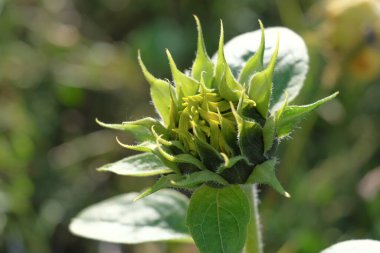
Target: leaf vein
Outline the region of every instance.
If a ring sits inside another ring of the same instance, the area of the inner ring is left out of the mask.
[[[220,215],[219,210],[220,206],[219,199],[220,192],[218,191],[216,194],[216,205],[217,209],[216,207],[217,217],[217,221],[219,236],[221,244],[221,248],[222,252],[223,253],[225,252],[224,247],[224,245],[221,231],[220,220]]]

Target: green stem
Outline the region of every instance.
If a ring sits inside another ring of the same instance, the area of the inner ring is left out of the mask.
[[[252,212],[251,215],[252,215],[250,221],[248,225],[248,230],[247,237],[245,245],[245,253],[263,253],[262,241],[262,237],[260,225],[260,220],[258,208],[258,204],[257,191],[256,185],[245,185],[241,187],[247,195],[249,200]]]

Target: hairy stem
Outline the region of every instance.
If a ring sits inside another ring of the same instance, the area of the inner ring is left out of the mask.
[[[263,253],[262,239],[260,219],[259,215],[258,206],[257,190],[256,185],[245,185],[241,187],[247,195],[250,203],[252,214],[251,212],[251,217],[250,221],[248,225],[248,232],[246,241],[245,246],[245,253]]]

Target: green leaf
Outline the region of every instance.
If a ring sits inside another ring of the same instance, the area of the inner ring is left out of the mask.
[[[219,174],[220,174],[227,169],[231,168],[239,162],[241,161],[245,161],[247,165],[248,163],[249,165],[249,160],[244,156],[241,155],[230,158],[224,154],[222,153],[224,160],[224,164],[223,164],[218,168],[216,172]]]
[[[257,73],[253,76],[249,84],[248,90],[248,94],[251,99],[256,102],[256,107],[259,112],[263,118],[267,118],[270,102],[272,95],[272,81],[276,60],[277,59],[279,42],[277,37],[276,47],[271,59],[271,60],[265,70]]]
[[[241,92],[242,92],[242,88],[235,80],[232,75],[232,74],[229,75],[223,74],[223,78],[222,78],[218,87],[219,93],[219,95],[223,98],[228,101],[236,102],[239,100]]]
[[[278,123],[277,131],[279,138],[284,137],[288,135],[293,131],[296,126],[308,113],[317,108],[321,105],[336,97],[339,93],[340,92],[337,92],[333,94],[314,103],[308,105],[296,106],[290,106],[286,107],[279,118]]]
[[[71,221],[69,229],[72,233],[80,236],[92,239],[117,243],[135,244],[140,243],[156,241],[182,241],[191,242],[185,222],[185,217],[188,206],[188,199],[183,195],[173,190],[162,190],[153,195],[136,202],[133,201],[138,193],[130,193],[117,196],[91,206],[85,209]]]
[[[279,52],[273,78],[273,90],[271,102],[271,110],[276,110],[282,105],[285,98],[285,91],[287,91],[289,96],[289,101],[292,101],[297,96],[303,85],[308,69],[308,64],[309,60],[306,47],[304,41],[299,35],[288,29],[283,27],[265,28],[265,38],[264,67],[268,64],[275,48],[277,34],[280,39]],[[235,76],[239,74],[250,57],[258,50],[261,39],[261,30],[247,33],[238,36],[229,41],[224,48],[225,57]],[[212,61],[216,62],[217,54],[212,57]]]
[[[196,58],[192,66],[192,77],[197,80],[200,81],[202,77],[202,72],[204,72],[203,76],[205,85],[206,87],[211,88],[214,71],[214,65],[207,54],[204,42],[202,31],[202,29],[198,18],[194,14],[194,16],[196,23],[198,32],[197,51]]]
[[[241,71],[239,75],[239,81],[241,84],[248,85],[250,79],[255,72],[260,71],[263,69],[263,61],[265,46],[265,37],[264,28],[262,23],[259,19],[259,21],[261,31],[261,36],[260,43],[259,47],[254,55],[251,56],[251,57],[246,63]]]
[[[224,53],[224,30],[222,20],[220,23],[220,36],[219,40],[218,51],[213,57],[214,62],[216,62],[215,69],[214,77],[214,81],[212,87],[210,88],[217,88],[221,82],[222,78],[225,74],[225,67],[226,63]]]
[[[261,129],[260,125],[254,122],[248,121],[243,120],[241,128],[238,135],[239,140],[239,144],[242,154],[243,155],[248,158],[251,163],[256,164],[260,163],[264,161],[264,144],[262,128]]]
[[[152,130],[152,132],[154,136],[156,139],[156,143],[161,144],[168,147],[175,147],[182,151],[183,152],[185,152],[184,148],[181,142],[177,140],[174,140],[170,141],[163,138],[162,139],[162,135],[158,135],[158,134],[153,127]]]
[[[378,241],[367,239],[363,239],[359,240],[351,240],[338,243],[322,251],[321,253],[376,253],[380,252],[380,241]]]
[[[163,127],[159,121],[150,117],[146,117],[148,118],[145,118],[134,121],[123,122],[122,124],[110,124],[104,123],[96,119],[96,121],[100,126],[111,129],[125,131],[130,133],[134,136],[136,140],[141,142],[144,141],[150,141],[154,140],[153,135],[150,130],[153,126],[154,126],[157,131],[161,134],[166,134],[167,130]]]
[[[173,170],[165,166],[162,162],[156,155],[149,153],[143,153],[136,155],[127,157],[119,161],[113,163],[107,164],[99,168],[98,167],[98,171],[107,171],[126,176],[136,176],[140,177],[156,175],[169,173],[173,173]]]
[[[218,167],[222,164],[223,164],[223,159],[216,149],[209,144],[203,141],[198,138],[195,138],[194,141],[196,145],[198,153],[200,156],[202,162],[208,170],[215,171],[216,171]]]
[[[218,113],[219,117],[219,122],[221,130],[222,136],[226,143],[228,145],[226,149],[231,153],[236,152],[238,153],[238,149],[239,150],[236,138],[236,126],[235,126],[233,121],[230,120],[223,117],[220,112]]]
[[[171,99],[170,98],[169,112],[170,116],[169,117],[169,123],[167,127],[168,129],[172,129],[176,127],[176,122],[177,124],[179,116],[178,113],[178,108],[179,110],[177,103],[176,104],[176,99],[175,94],[171,93],[170,95]]]
[[[207,182],[213,182],[222,185],[228,185],[228,182],[223,178],[217,174],[208,170],[204,170],[206,171],[200,171],[192,173],[188,175],[183,179],[181,180],[171,182],[174,186],[185,187],[185,188],[194,187]]]
[[[103,127],[111,129],[124,131],[132,134],[137,141],[141,141],[154,140],[152,133],[144,126],[132,124],[112,124],[104,123],[96,119],[97,124],[98,124]]]
[[[120,145],[125,148],[136,151],[141,152],[152,152],[157,148],[157,144],[154,142],[148,141],[139,143],[135,145],[130,145],[122,143],[117,137],[116,140],[118,143]]]
[[[198,82],[185,74],[178,70],[174,61],[169,51],[170,50],[166,50],[167,56],[168,57],[171,70],[173,79],[176,85],[176,87],[180,90],[177,90],[177,94],[180,94],[182,91],[184,96],[188,96],[195,95],[199,87],[199,82]]]
[[[264,148],[264,153],[268,152],[271,148],[273,145],[273,144],[275,137],[276,131],[276,127],[275,116],[273,115],[271,115],[266,121],[264,126],[263,129]]]
[[[165,126],[169,126],[170,120],[169,108],[171,101],[170,95],[172,91],[174,94],[174,89],[172,85],[168,82],[155,78],[147,69],[142,61],[140,51],[138,55],[138,60],[143,73],[147,81],[150,83],[151,87],[150,91],[154,106],[158,113],[164,121]]]
[[[250,163],[255,164],[259,164],[265,160],[264,153],[264,145],[263,134],[262,129],[260,125],[253,121],[249,121],[244,118],[237,112],[232,103],[231,104],[231,109],[237,123],[238,127],[238,142],[242,155],[246,157]],[[240,103],[239,101],[238,109],[239,111]]]
[[[286,197],[290,197],[289,193],[286,192],[278,180],[275,174],[275,169],[276,161],[273,159],[264,162],[254,167],[253,171],[249,177],[246,182],[248,184],[267,184],[274,188],[278,192]]]
[[[244,245],[247,234],[247,226],[250,219],[250,207],[247,197],[238,185],[221,188],[214,188],[204,185],[196,190],[193,194],[191,198],[187,214],[187,224],[191,234],[197,246],[201,253],[240,253]]]
[[[170,154],[163,149],[159,144],[158,146],[158,151],[159,153],[162,157],[170,162],[179,163],[186,163],[191,164],[195,166],[201,170],[206,170],[206,169],[202,162],[193,156],[189,154],[182,154],[174,155]]]
[[[215,69],[215,73],[213,87],[219,90],[221,97],[227,100],[237,102],[239,99],[242,88],[240,85],[235,79],[228,64],[227,63],[224,54],[224,33],[223,24],[221,21],[221,27],[217,61]]]
[[[168,175],[165,175],[160,177],[155,183],[155,184],[144,191],[135,198],[134,201],[137,201],[150,195],[162,189],[171,187],[173,186],[172,182],[177,180],[181,179],[182,176],[177,174],[172,174]]]

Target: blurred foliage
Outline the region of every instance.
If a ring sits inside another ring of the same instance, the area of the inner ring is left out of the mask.
[[[225,22],[226,40],[238,34],[258,28],[257,19],[261,18],[266,26],[283,25],[293,29],[304,37],[308,45],[311,59],[309,76],[298,102],[309,102],[327,95],[334,90],[340,90],[339,98],[320,109],[318,114],[309,118],[280,151],[279,176],[292,197],[289,201],[263,186],[261,208],[266,252],[293,253],[316,252],[338,241],[351,238],[367,238],[380,239],[380,158],[380,106],[378,99],[380,91],[380,3],[376,0],[270,0],[266,1],[252,0],[165,0],[161,1],[135,0],[0,0],[0,252],[18,253],[29,252],[91,252],[108,253],[131,252],[196,252],[192,246],[151,244],[132,247],[116,245],[77,238],[68,232],[67,223],[83,207],[119,193],[140,190],[153,179],[133,179],[117,177],[94,170],[101,165],[131,154],[115,144],[113,133],[103,130],[93,122],[96,117],[108,122],[117,122],[154,114],[152,107],[148,106],[149,94],[148,85],[143,79],[136,61],[137,49],[141,49],[145,64],[163,79],[169,77],[169,68],[163,49],[170,49],[180,69],[188,68],[195,54],[196,36],[192,14],[197,14],[202,22],[209,53],[216,50],[219,17]],[[132,142],[130,135],[120,136],[126,142]]]

